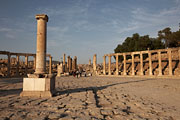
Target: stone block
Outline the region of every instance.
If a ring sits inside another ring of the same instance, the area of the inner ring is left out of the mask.
[[[19,95],[22,96],[28,96],[43,97],[52,97],[52,96],[55,91],[55,77],[51,77],[49,78],[24,78],[23,81],[23,90],[21,94]]]

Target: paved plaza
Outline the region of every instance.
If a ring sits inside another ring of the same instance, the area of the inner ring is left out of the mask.
[[[180,101],[179,103],[180,95],[180,86],[179,88],[180,81],[177,79],[172,79],[168,78],[164,79],[157,78],[153,78],[113,77],[86,77],[76,78],[71,76],[69,77],[61,77],[56,80],[56,90],[57,92],[55,96],[51,98],[44,98],[22,97],[18,96],[22,90],[22,78],[0,78],[0,119],[16,119],[18,120],[23,119],[32,120],[30,119],[42,120],[46,120],[51,119],[56,120],[60,119],[65,120],[69,120],[73,119],[78,120],[106,120],[110,119],[119,120],[131,119],[144,120],[152,119],[159,120],[157,119],[168,120],[176,120],[180,118]]]

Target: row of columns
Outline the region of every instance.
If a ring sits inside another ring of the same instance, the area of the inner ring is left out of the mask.
[[[11,69],[11,53],[9,53],[8,55],[7,53],[8,58],[7,62],[8,60],[7,65],[7,77],[10,77],[11,75],[11,71],[10,73]],[[20,56],[21,56],[23,55],[18,55],[18,54],[17,52],[16,59],[16,76],[17,76],[21,75],[19,74],[20,60]],[[28,65],[29,67],[28,57],[32,55],[25,55],[25,73],[27,76],[28,72]],[[49,74],[53,73],[52,72],[52,56],[48,56],[49,58]],[[33,64],[34,63],[33,67],[35,70],[36,66],[36,56],[33,56],[34,60]]]
[[[73,60],[69,55],[67,58],[67,63],[66,60],[66,54],[63,54],[62,68],[63,70],[61,71],[65,72],[69,72],[76,71],[78,67],[77,66],[77,58],[75,55]]]
[[[126,62],[127,64],[126,60],[126,56],[130,54],[123,53],[121,54],[109,55],[104,55],[103,58],[103,74],[106,75],[106,56],[108,56],[109,60],[108,65],[108,75],[109,75],[113,74],[111,72],[111,57],[114,56],[116,57],[116,69],[115,74],[118,75],[119,75],[119,56],[123,56],[123,66],[124,70],[123,71],[123,75],[127,75]],[[152,51],[149,51],[145,53],[143,52],[138,53],[140,56],[140,75],[144,75],[143,60],[143,54],[148,54],[149,60],[149,74],[150,76],[153,75],[152,60]],[[167,52],[169,64],[168,65],[169,71],[169,75],[173,75],[172,64],[172,49],[168,49]],[[159,73],[158,76],[162,76],[162,63],[161,52],[163,52],[159,50],[158,52],[157,50],[158,58],[158,62],[159,66],[158,69]],[[135,75],[135,71],[134,69],[135,67],[134,62],[135,64],[134,55],[138,54],[137,53],[133,53],[133,52],[129,55],[131,55],[132,61],[132,75]],[[180,48],[178,51],[179,57],[179,62],[180,60]]]

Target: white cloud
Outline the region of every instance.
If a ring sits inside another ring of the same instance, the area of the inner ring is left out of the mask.
[[[129,22],[128,22],[127,26],[120,29],[117,31],[120,33],[131,31],[135,31],[139,29],[148,29],[154,27],[160,27],[160,30],[162,26],[164,26],[169,27],[167,26],[171,25],[170,27],[174,28],[176,24],[177,26],[180,18],[180,7],[174,7],[170,9],[164,9],[158,12],[159,11],[156,11],[153,13],[141,8],[137,8],[132,11],[131,10],[132,20]],[[155,32],[157,32],[156,30]]]
[[[18,29],[5,27],[1,27],[0,30],[1,34],[2,32],[4,36],[9,39],[13,39],[17,37],[19,33],[22,33],[22,30]]]
[[[0,32],[9,32],[13,30],[9,28],[0,28]]]

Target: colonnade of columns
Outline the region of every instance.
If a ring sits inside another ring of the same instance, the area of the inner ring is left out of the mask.
[[[153,69],[152,62],[154,61],[158,61],[158,76],[161,76],[165,74],[163,74],[162,63],[162,54],[166,54],[168,63],[168,75],[173,75],[172,55],[173,50],[174,51],[177,51],[178,55],[179,63],[180,65],[180,48],[170,48],[168,49],[150,50],[145,51],[131,52],[123,53],[107,54],[103,56],[103,74],[106,75],[107,75],[107,71],[108,73],[108,75],[112,75],[111,66],[112,65],[111,61],[111,57],[114,56],[115,56],[116,60],[115,64],[116,68],[116,72],[115,70],[114,73],[115,75],[119,75],[119,61],[120,55],[122,59],[123,57],[123,61],[121,62],[123,66],[123,71],[121,75],[125,75],[126,76],[128,72],[127,71],[127,64],[129,61],[129,59],[127,63],[127,56],[129,58],[131,58],[131,74],[132,76],[136,75],[135,70],[135,56],[139,56],[138,64],[139,62],[140,66],[138,72],[139,70],[139,75],[145,75],[144,62],[144,57],[142,56],[148,56],[148,59],[145,60],[148,60],[148,68],[149,72],[148,75],[150,76],[154,75],[153,73]],[[106,69],[106,57],[108,57],[108,68],[106,72]],[[157,59],[155,60],[153,59],[152,61],[152,55],[156,55],[155,54],[157,55]]]
[[[78,69],[77,62],[77,58],[75,55],[73,60],[69,55],[67,58],[67,63],[66,60],[66,54],[63,54],[63,60],[58,67],[57,72],[58,70],[58,76],[61,76],[62,73],[70,73],[77,70]]]
[[[17,77],[21,75],[19,73],[20,61],[20,57],[24,56],[25,58],[25,72],[26,76],[28,74],[29,58],[29,57],[33,57],[33,62],[34,60],[33,64],[34,63],[33,67],[34,71],[36,67],[36,54],[26,53],[15,53],[7,51],[0,51],[0,55],[7,55],[7,77],[11,77],[11,56],[16,56],[16,75]],[[47,54],[46,57],[49,57],[49,72],[51,75],[52,71],[52,56],[49,54]]]

